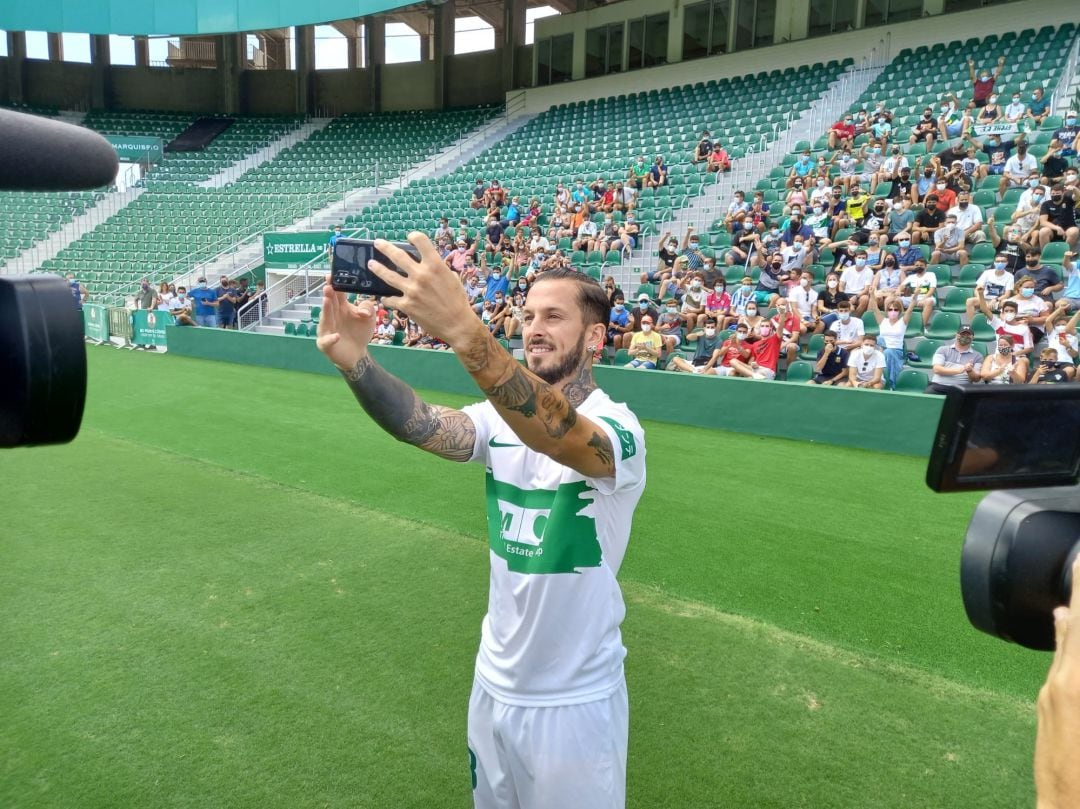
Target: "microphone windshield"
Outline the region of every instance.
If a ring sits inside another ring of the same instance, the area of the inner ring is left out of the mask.
[[[112,184],[118,171],[118,159],[114,148],[101,136],[88,129],[42,117],[0,109],[0,190],[23,191],[71,191],[96,189]]]

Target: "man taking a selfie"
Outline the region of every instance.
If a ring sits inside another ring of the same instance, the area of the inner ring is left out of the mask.
[[[426,235],[414,232],[408,236],[420,259],[381,239],[375,244],[405,275],[372,261],[370,272],[401,290],[401,295],[384,298],[384,304],[405,312],[427,332],[447,342],[487,399],[459,410],[423,402],[410,387],[381,368],[367,350],[376,324],[374,306],[367,300],[351,306],[343,294],[326,285],[317,346],[341,372],[359,403],[378,425],[399,440],[456,462],[474,461],[485,465],[490,570],[488,610],[483,622],[467,721],[474,806],[480,809],[547,806],[621,809],[625,804],[628,709],[620,625],[626,611],[616,577],[627,546],[633,513],[645,485],[644,433],[633,413],[597,388],[591,373],[593,351],[604,341],[610,305],[602,287],[586,275],[560,268],[538,275],[523,306],[523,337],[527,369],[514,360],[472,312],[458,282]]]

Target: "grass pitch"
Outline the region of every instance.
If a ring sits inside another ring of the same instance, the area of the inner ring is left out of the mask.
[[[89,403],[82,433],[72,445],[0,454],[0,643],[0,807],[470,807],[464,716],[488,582],[481,468],[443,462],[390,440],[364,416],[343,384],[335,378],[92,348]],[[959,548],[976,496],[931,494],[918,459],[646,422],[649,480],[620,577],[629,609],[624,631],[631,710],[628,804],[639,809],[1030,806],[1035,696],[1050,660],[974,632],[963,617],[958,581]],[[455,406],[463,398],[433,395],[431,399]]]

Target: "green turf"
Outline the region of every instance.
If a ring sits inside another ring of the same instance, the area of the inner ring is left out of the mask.
[[[397,444],[370,425],[338,379],[97,348],[90,351],[91,388],[84,431],[72,446],[6,452],[0,476],[7,506],[0,539],[0,806],[278,806],[463,807],[469,804],[463,721],[487,583],[480,468],[444,463]],[[625,628],[631,701],[630,807],[1010,807],[1029,804],[1034,695],[1049,659],[979,635],[963,619],[957,581],[958,548],[975,497],[932,495],[921,483],[923,463],[916,459],[647,423],[649,481],[621,576],[629,610]]]

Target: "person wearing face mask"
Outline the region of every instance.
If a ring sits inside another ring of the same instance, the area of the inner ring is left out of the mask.
[[[867,309],[871,292],[871,285],[874,279],[874,270],[868,265],[866,251],[859,247],[854,253],[854,264],[845,268],[840,276],[840,290],[847,295],[854,311],[854,317],[859,319]]]
[[[1019,92],[1015,92],[1011,95],[1009,104],[1004,108],[1003,113],[1004,119],[1009,123],[1017,123],[1027,115],[1027,109]]]
[[[884,162],[882,142],[875,138],[871,138],[867,143],[862,146],[858,154],[858,158],[862,164],[861,172],[856,176],[855,180],[867,185],[871,196],[875,194],[878,182],[881,178],[881,170]]]
[[[912,128],[908,140],[909,144],[925,143],[927,152],[930,153],[933,149],[938,125],[932,109],[925,108],[920,118]]]
[[[1049,303],[1035,293],[1035,280],[1022,273],[1017,275],[1016,286],[1016,295],[1009,300],[1017,305],[1017,317],[1023,319],[1031,329],[1032,335],[1032,341],[1035,345],[1043,339],[1043,328],[1051,307]]]
[[[895,390],[896,384],[905,362],[905,339],[912,315],[919,302],[919,294],[917,289],[910,299],[905,310],[900,297],[886,297],[884,304],[884,315],[878,305],[877,297],[872,298],[870,310],[878,327],[877,343],[882,347],[885,366],[885,386],[890,390]]]
[[[629,310],[631,330],[622,336],[621,341],[617,341],[612,344],[615,349],[624,348],[628,349],[634,334],[641,331],[641,325],[644,318],[649,317],[654,324],[660,314],[647,293],[643,293],[638,296],[637,305]]]
[[[201,327],[216,327],[216,306],[218,297],[216,291],[209,288],[205,278],[200,276],[197,280],[197,287],[191,291],[190,296],[194,303],[194,309],[196,324]]]
[[[1016,153],[1007,159],[998,191],[1000,195],[1004,195],[1006,191],[1012,188],[1024,188],[1029,186],[1029,182],[1034,181],[1037,185],[1040,175],[1040,166],[1038,161],[1028,150],[1026,141],[1018,141],[1016,145]]]
[[[1035,129],[1041,128],[1045,119],[1050,114],[1050,100],[1046,98],[1042,87],[1036,86],[1032,92],[1027,108],[1025,117],[1031,121],[1030,128]]]
[[[905,276],[901,284],[901,298],[905,308],[909,303],[910,297],[917,291],[921,300],[921,310],[924,327],[929,324],[935,305],[935,292],[937,285],[937,278],[934,272],[928,271],[926,262],[920,258],[914,266],[912,271]]]
[[[811,176],[814,170],[814,164],[808,149],[800,154],[788,175],[785,185],[786,188],[791,188],[794,184],[795,180],[799,179],[805,182],[808,177]]]
[[[946,216],[944,224],[934,233],[934,250],[930,259],[932,263],[937,264],[959,263],[960,267],[966,266],[968,259],[968,252],[964,249],[965,241],[965,232],[958,224],[956,215],[951,213]]]
[[[1073,185],[1068,187],[1061,183],[1051,186],[1049,199],[1044,201],[1040,210],[1039,231],[1040,248],[1044,248],[1052,242],[1067,241],[1069,251],[1077,251],[1080,247],[1080,227],[1078,227],[1075,211],[1076,202],[1080,197],[1080,187]]]
[[[651,316],[642,317],[641,330],[633,335],[628,351],[631,359],[625,367],[644,370],[653,370],[657,367],[663,346],[663,339],[653,330],[654,325]]]
[[[630,255],[631,251],[637,246],[640,231],[640,227],[633,212],[627,214],[622,226],[617,225],[617,237],[611,244],[611,249],[620,254]]]
[[[618,240],[619,234],[619,225],[615,223],[612,213],[605,214],[604,223],[598,236],[597,243],[597,248],[601,254],[602,259],[606,256],[609,251],[613,249]]]
[[[838,317],[837,313],[840,302],[848,301],[849,297],[839,288],[840,275],[834,271],[826,274],[825,289],[819,294],[815,307],[815,314],[814,333],[819,334],[824,332]]]
[[[853,314],[851,301],[846,300],[837,304],[836,318],[828,327],[828,332],[836,334],[838,345],[849,350],[855,350],[860,344],[865,333],[865,325],[861,319]]]
[[[607,334],[608,344],[615,345],[621,344],[623,335],[631,334],[631,326],[630,315],[626,308],[622,295],[615,297],[610,313]]]
[[[781,298],[776,301],[776,314],[767,321],[771,324],[773,330],[781,336],[781,352],[785,355],[788,364],[794,362],[800,349],[799,342],[804,330],[803,321],[797,308],[785,298]]]
[[[971,56],[967,60],[970,79],[973,89],[973,95],[975,106],[981,108],[985,106],[994,90],[996,82],[1005,66],[1005,58],[1003,54],[999,58],[993,71],[984,68],[976,72],[975,64]]]
[[[782,284],[789,280],[791,274],[783,269],[783,257],[778,253],[772,253],[761,264],[761,269],[756,288],[757,302],[767,307],[772,306],[777,298],[781,296],[780,292]]]
[[[1048,347],[1042,350],[1037,364],[1028,384],[1062,384],[1070,381],[1066,370],[1056,361],[1056,354],[1053,349]]]
[[[1005,165],[1017,143],[1016,140],[1002,140],[1000,135],[992,134],[984,141],[980,142],[971,137],[970,133],[965,133],[964,137],[966,142],[984,152],[988,157],[988,162],[980,166],[977,176],[980,180],[989,175],[1003,175]]]
[[[976,125],[986,125],[993,124],[999,121],[1003,118],[1003,112],[999,104],[999,99],[996,94],[992,94],[987,98],[987,102],[984,106],[980,108],[976,118]]]
[[[781,347],[781,338],[770,321],[762,320],[753,332],[748,328],[748,336],[745,342],[749,344],[750,356],[748,360],[732,360],[731,365],[733,375],[762,380],[774,380],[776,376]]]
[[[1067,312],[1080,311],[1080,265],[1076,264],[1077,252],[1068,251],[1064,254],[1062,264],[1065,286],[1061,296],[1056,305],[1060,307],[1064,307]]]
[[[1080,147],[1080,121],[1075,110],[1069,110],[1064,117],[1062,125],[1053,132],[1053,137],[1063,144],[1062,156],[1067,157],[1076,157]]]
[[[965,303],[966,316],[969,322],[973,319],[981,291],[992,311],[998,311],[1003,303],[1012,296],[1014,285],[1014,275],[1009,271],[1007,257],[1003,254],[999,254],[995,257],[992,267],[983,271],[977,280],[975,285],[976,295],[967,299]]]
[[[1013,344],[1011,338],[1007,336],[998,336],[995,345],[995,351],[987,355],[981,364],[980,375],[984,384],[992,385],[1015,384],[1024,384],[1027,379],[1028,364],[1026,358],[1016,356],[1013,352]]]
[[[1018,303],[1012,300],[1005,300],[1001,306],[1000,315],[995,314],[986,300],[985,293],[982,289],[977,289],[977,300],[980,311],[996,334],[1001,337],[1007,337],[1012,343],[1012,353],[1016,356],[1026,358],[1031,354],[1035,343],[1031,329],[1024,318],[1018,316]]]
[[[684,292],[680,312],[684,327],[687,332],[697,327],[705,315],[705,307],[708,294],[701,272],[691,274]]]
[[[831,126],[828,133],[828,147],[830,151],[845,147],[849,148],[853,145],[856,133],[851,113],[845,113],[842,118]]]
[[[756,295],[751,276],[744,276],[739,285],[732,294],[729,314],[721,324],[722,329],[730,329],[745,316],[748,308],[753,307],[756,315]]]
[[[730,376],[735,375],[731,364],[737,361],[746,363],[751,359],[750,345],[747,341],[748,329],[745,324],[739,324],[729,338],[723,342],[718,350],[718,361],[714,363],[710,369],[701,371],[703,375]]]
[[[953,387],[981,381],[981,370],[983,356],[972,348],[974,333],[970,326],[964,325],[957,330],[955,343],[940,348],[933,354],[931,381],[925,393],[943,394]]]
[[[707,170],[712,173],[727,172],[731,170],[731,159],[729,154],[718,139],[713,145],[712,149],[707,158]]]
[[[136,309],[149,310],[156,308],[159,298],[157,291],[153,287],[145,277],[141,281],[135,296]]]
[[[814,274],[812,270],[805,270],[799,277],[797,285],[793,285],[788,294],[788,299],[793,310],[797,313],[804,328],[809,328],[813,326],[816,318],[816,305],[819,297],[817,292],[813,287]]]
[[[668,371],[685,372],[700,374],[709,374],[720,359],[722,340],[718,332],[716,318],[707,318],[701,327],[690,332],[687,336],[687,341],[694,344],[694,353],[692,358],[688,361],[680,355],[673,355],[666,366]]]
[[[661,238],[656,269],[642,273],[640,280],[641,284],[653,283],[658,284],[667,278],[671,277],[675,261],[679,257],[678,240],[671,235],[670,231],[666,231]]]
[[[1077,167],[1070,167],[1069,160],[1062,156],[1062,144],[1054,138],[1048,146],[1045,154],[1039,159],[1042,184],[1047,186],[1062,183],[1066,186],[1075,185],[1077,181]]]
[[[192,300],[188,297],[186,288],[182,286],[177,288],[177,292],[170,302],[169,307],[169,312],[173,316],[175,325],[182,326],[195,326],[196,324],[192,316]]]
[[[655,324],[656,330],[662,339],[664,348],[669,352],[677,349],[683,339],[684,333],[684,321],[679,312],[679,308],[675,299],[668,299],[663,301],[660,315]]]
[[[1047,318],[1045,324],[1047,336],[1047,350],[1052,350],[1055,354],[1055,362],[1058,368],[1062,370],[1070,381],[1076,378],[1076,362],[1080,354],[1080,342],[1077,335],[1077,324],[1080,320],[1080,308],[1069,318],[1067,305],[1058,304]]]
[[[898,296],[900,292],[900,285],[904,274],[898,265],[895,255],[886,254],[883,260],[881,269],[876,272],[870,288],[870,294],[877,302],[879,306],[883,305],[888,298]]]
[[[916,217],[912,229],[912,240],[914,244],[932,243],[936,232],[944,223],[945,213],[943,209],[939,207],[937,194],[931,194],[926,197],[924,208]]]
[[[746,306],[744,314],[739,318],[738,323],[747,327],[748,336],[751,338],[757,333],[757,329],[764,319],[758,303],[752,302]]]
[[[724,323],[731,310],[731,296],[726,290],[726,284],[722,277],[715,280],[711,286],[707,286],[708,292],[705,303],[705,314],[698,319],[697,328],[702,328],[704,323],[710,318],[716,320],[718,324]]]
[[[1019,278],[1029,278],[1035,280],[1035,295],[1048,302],[1052,302],[1053,296],[1065,287],[1057,270],[1042,263],[1040,253],[1036,251],[1029,251],[1026,256],[1025,262],[1026,266],[1019,274]]]
[[[886,365],[884,354],[878,349],[875,336],[865,335],[862,339],[860,347],[850,351],[848,362],[848,375],[847,380],[841,382],[838,386],[877,390],[884,389],[884,383],[883,378]]]
[[[695,231],[694,226],[688,225],[684,234],[682,245],[683,249],[680,255],[686,256],[689,270],[695,272],[702,269],[704,262],[704,256],[701,250],[701,242],[700,237]]]
[[[813,377],[807,383],[826,386],[839,385],[847,376],[848,351],[838,346],[835,334],[825,333],[823,346],[819,351],[815,361]]]

